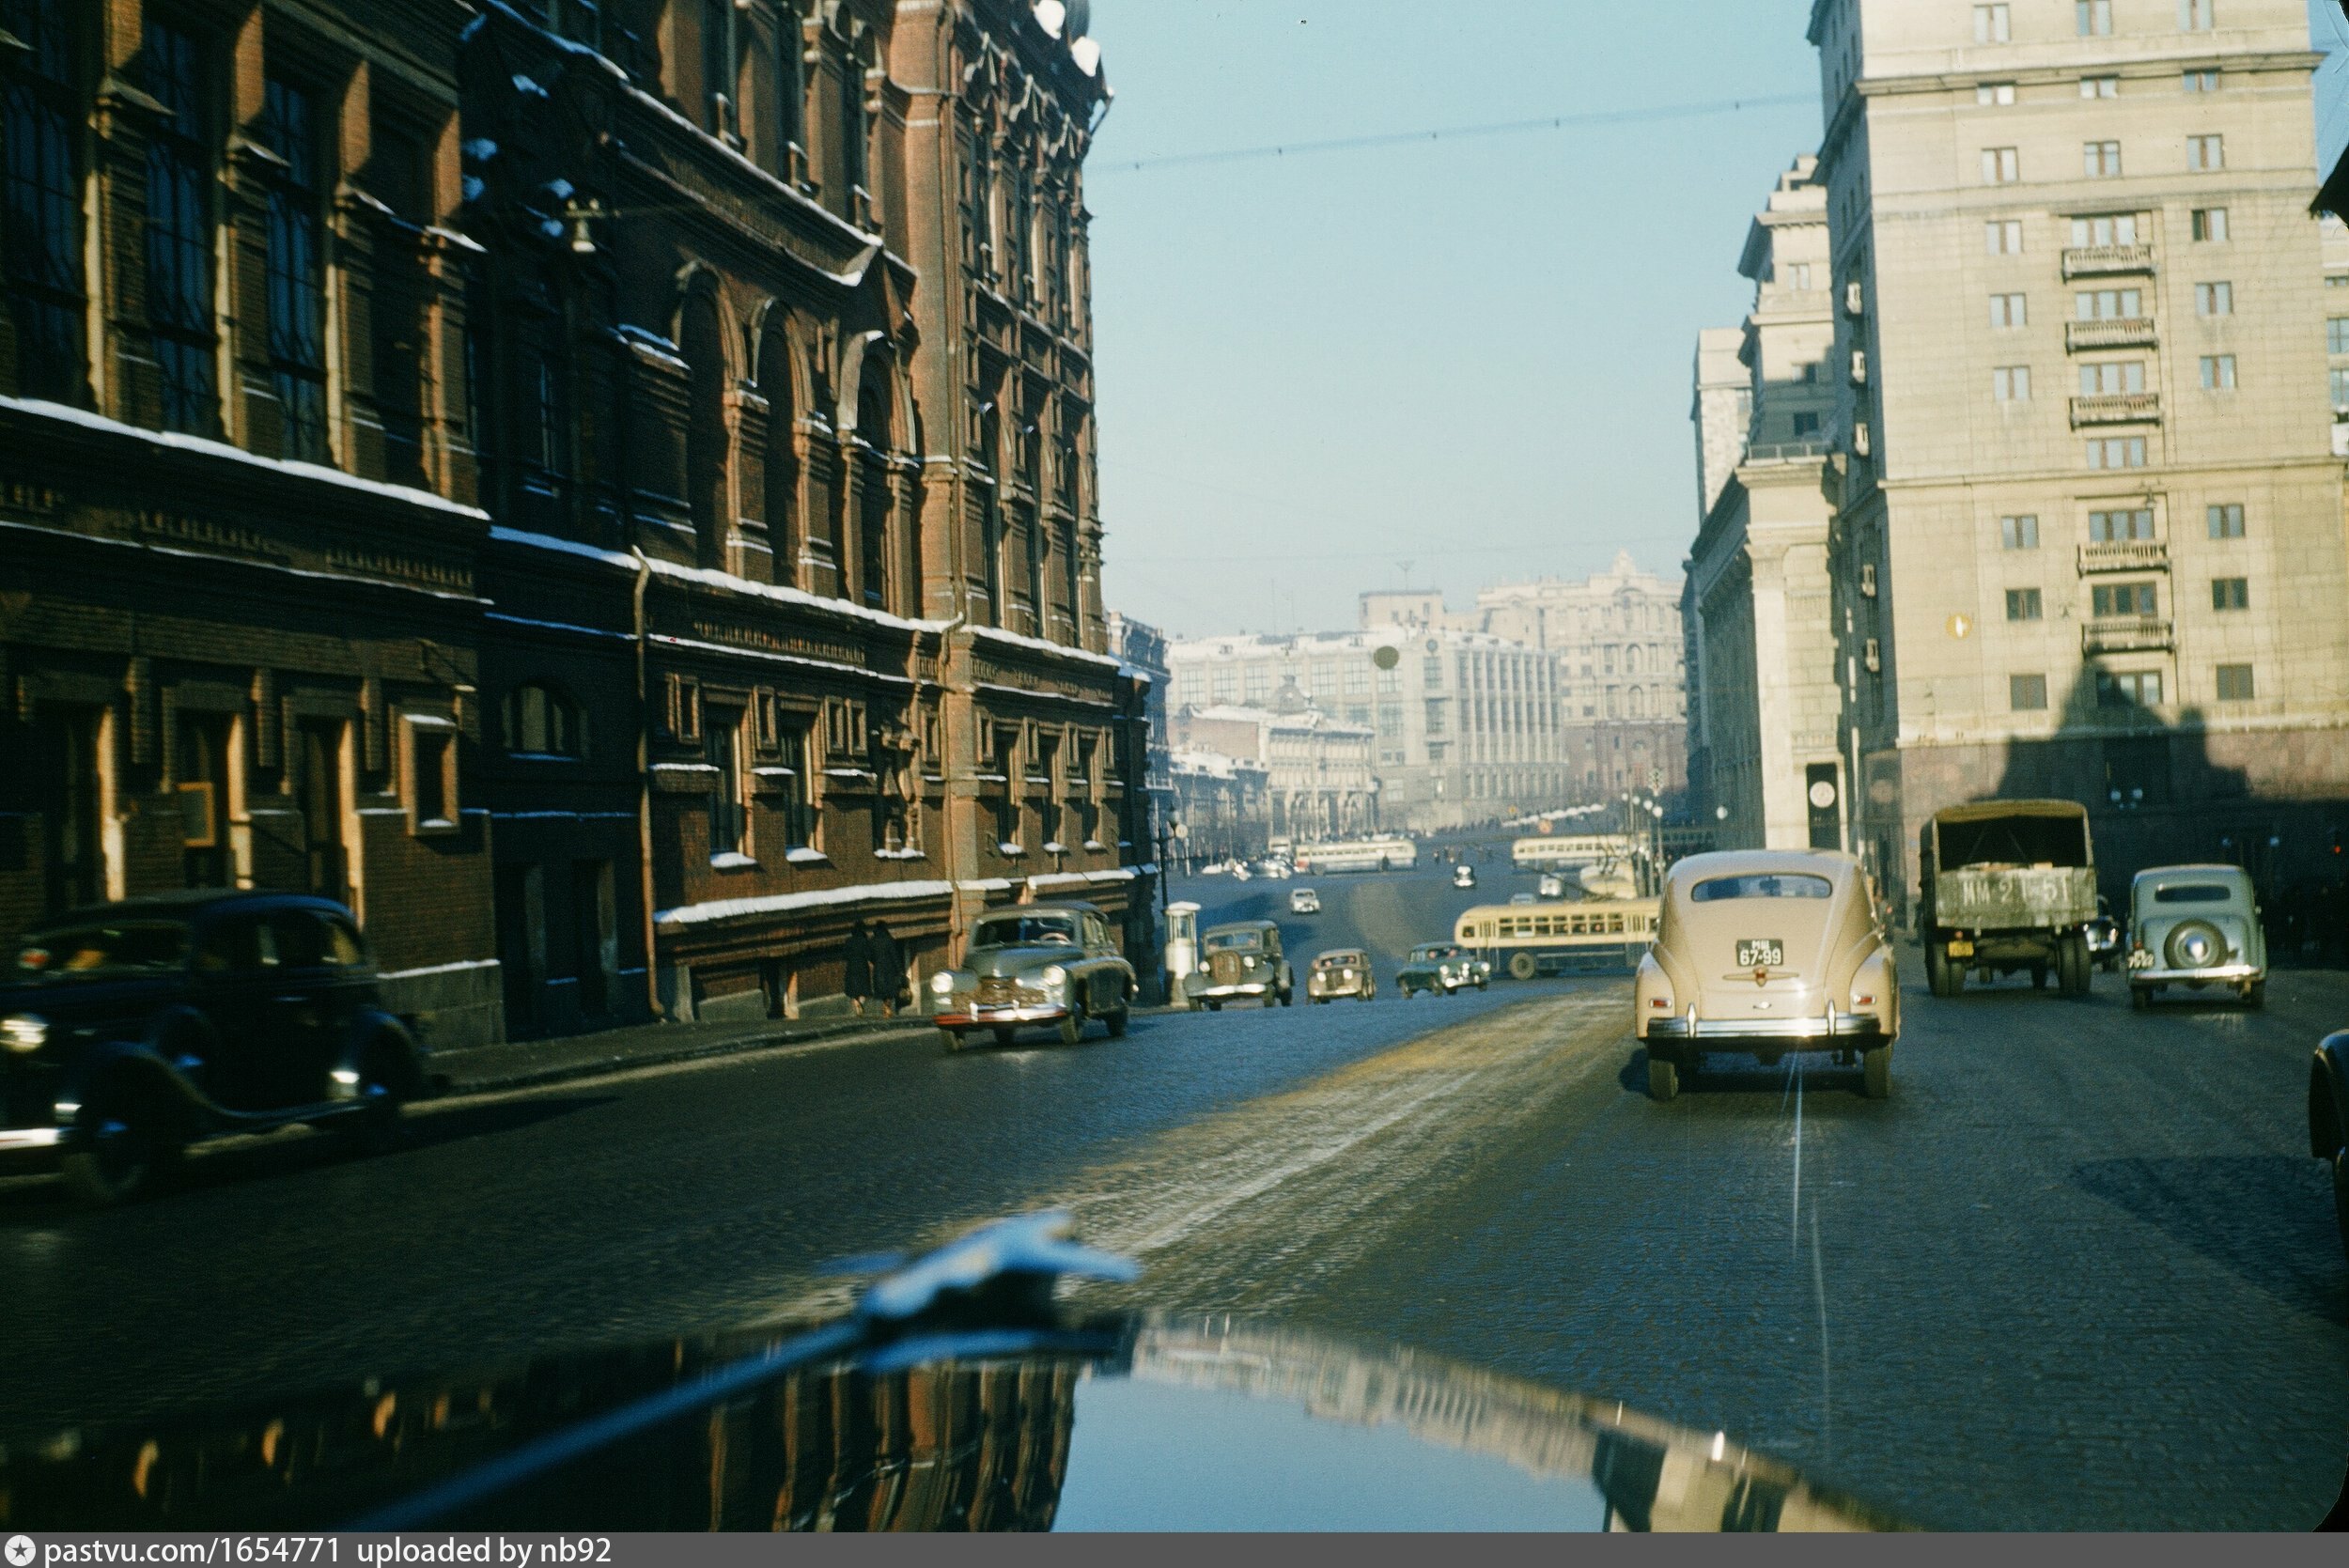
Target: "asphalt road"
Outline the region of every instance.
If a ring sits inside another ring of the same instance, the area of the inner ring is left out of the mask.
[[[324,1383],[819,1310],[843,1296],[825,1262],[948,1235],[976,1218],[1058,1202],[1073,1207],[1087,1236],[1142,1256],[1149,1302],[1252,1313],[1417,1345],[1730,1434],[1922,1524],[1961,1528],[2305,1529],[2325,1513],[2349,1459],[2349,1288],[2322,1169],[2302,1149],[2308,1048],[2349,1014],[2349,975],[2284,971],[2263,1016],[2186,1005],[2135,1017],[2112,977],[2084,1004],[2009,987],[1936,1002],[1913,975],[1893,1100],[1870,1103],[1834,1071],[1715,1071],[1668,1107],[1647,1101],[1620,982],[1499,984],[1488,996],[1140,1018],[1128,1040],[947,1054],[926,1041],[828,1043],[425,1109],[408,1150],[363,1162],[299,1135],[195,1159],[186,1189],[125,1212],[77,1213],[44,1183],[0,1183],[2,1439]],[[1483,888],[1456,893],[1440,874],[1315,879],[1329,912],[1290,923],[1286,883],[1192,883],[1210,918],[1283,918],[1293,961],[1355,942],[1392,955],[1444,933],[1457,908],[1519,889],[1505,868],[1482,865]]]

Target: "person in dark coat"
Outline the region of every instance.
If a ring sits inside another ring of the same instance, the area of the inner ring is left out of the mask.
[[[901,946],[883,922],[877,921],[873,925],[870,942],[871,993],[879,1005],[883,1017],[894,1017],[905,988],[906,968]]]
[[[873,941],[865,923],[860,919],[854,924],[844,945],[844,994],[850,1000],[856,1016],[864,1017],[866,1001],[874,992]]]

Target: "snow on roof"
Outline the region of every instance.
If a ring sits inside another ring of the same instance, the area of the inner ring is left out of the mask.
[[[939,880],[861,885],[764,897],[715,901],[656,911],[653,919],[657,927],[670,929],[747,918],[870,902],[910,901],[950,896],[955,890],[954,882]]]
[[[988,627],[972,627],[972,630],[977,638],[1007,644],[1114,670],[1121,668],[1123,661],[1114,657]]]

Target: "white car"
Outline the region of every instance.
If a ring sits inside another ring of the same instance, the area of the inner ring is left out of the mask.
[[[1512,895],[1509,901],[1510,907],[1532,907],[1539,901],[1533,893],[1518,893]]]
[[[1473,889],[1477,884],[1475,873],[1471,866],[1464,863],[1455,867],[1452,878],[1452,885],[1456,889]]]
[[[1297,915],[1317,915],[1322,911],[1322,906],[1316,890],[1310,888],[1300,888],[1292,891],[1289,899],[1290,912]]]
[[[1563,900],[1565,895],[1564,878],[1556,873],[1548,873],[1540,877],[1538,892],[1539,898],[1547,900]]]

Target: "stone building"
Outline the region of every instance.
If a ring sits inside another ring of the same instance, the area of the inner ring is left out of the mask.
[[[1917,829],[1940,805],[1995,795],[2061,795],[2090,803],[2109,892],[2137,865],[2224,855],[2271,880],[2307,863],[2334,826],[2349,763],[2349,629],[2337,611],[2349,585],[2342,534],[2342,477],[2326,394],[2331,348],[2349,350],[2349,325],[2332,326],[2326,233],[2306,210],[2314,179],[2308,9],[2297,0],[2064,8],[1897,0],[1816,0],[1808,34],[1819,51],[1827,128],[1818,163],[1832,231],[1838,451],[1847,465],[1830,545],[1845,737],[1858,760],[1856,840],[1897,885],[1914,886]]]
[[[1175,748],[1188,752],[1212,752],[1261,763],[1267,770],[1268,834],[1300,845],[1367,833],[1377,826],[1377,783],[1373,771],[1374,729],[1339,722],[1295,700],[1274,709],[1229,706],[1180,708],[1174,718]]]
[[[1260,859],[1268,850],[1270,833],[1270,797],[1268,767],[1260,762],[1211,751],[1175,749],[1170,758],[1174,820],[1184,826],[1187,836],[1170,849],[1185,871],[1234,858]]]
[[[1295,637],[1240,636],[1176,643],[1169,648],[1175,706],[1270,706],[1284,691],[1346,725],[1373,728],[1380,826],[1430,831],[1502,818],[1565,803],[1569,785],[1563,741],[1563,703],[1554,657],[1487,634],[1423,623],[1373,622],[1376,596],[1364,596],[1364,630]]]
[[[34,825],[0,876],[0,926],[72,899],[186,880],[347,887],[413,1010],[466,1019],[433,1044],[638,1018],[789,1015],[838,1005],[841,939],[853,920],[886,919],[922,973],[948,958],[975,909],[1028,894],[1081,893],[1143,941],[1143,683],[1109,650],[1100,609],[1082,155],[1109,92],[1081,13],[1013,0],[626,0],[605,7],[416,2],[393,11],[264,0],[181,40],[168,14],[11,0],[37,47],[5,56],[10,192],[0,520],[25,546],[0,558],[0,633],[15,718],[49,760],[12,819]],[[87,169],[101,196],[91,224],[62,195]],[[117,292],[90,312],[75,291],[88,275]]]
[[[1152,847],[1156,850],[1155,831],[1173,822],[1172,720],[1167,698],[1173,679],[1167,665],[1167,638],[1160,629],[1111,611],[1106,618],[1109,647],[1135,674],[1148,682],[1143,701],[1143,715],[1147,727],[1144,776],[1153,814]]]
[[[1834,336],[1828,274],[1828,238],[1824,189],[1812,179],[1816,161],[1805,155],[1783,175],[1750,226],[1738,271],[1754,286],[1754,305],[1737,337],[1736,358],[1747,382],[1734,406],[1720,398],[1713,334],[1701,338],[1696,390],[1702,523],[1688,564],[1696,650],[1689,679],[1692,751],[1703,759],[1703,804],[1722,847],[1842,847],[1845,838],[1837,729],[1840,705],[1827,557],[1833,474],[1823,430],[1838,396],[1825,370]],[[1720,425],[1735,411],[1747,414],[1747,426],[1734,433]]]

